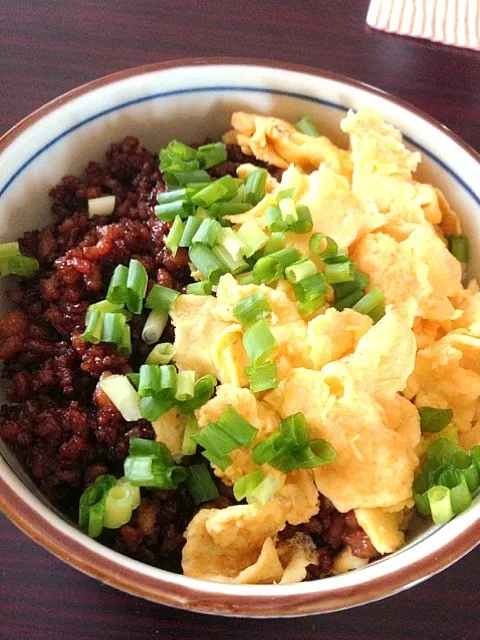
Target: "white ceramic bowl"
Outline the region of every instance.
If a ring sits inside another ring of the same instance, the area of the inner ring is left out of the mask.
[[[344,147],[348,139],[340,132],[339,123],[349,108],[375,107],[386,120],[401,130],[411,145],[422,152],[423,160],[420,177],[440,187],[458,212],[471,245],[470,275],[480,275],[480,159],[466,144],[428,116],[378,90],[338,76],[292,66],[279,67],[265,62],[197,60],[159,64],[123,72],[94,81],[61,97],[27,117],[0,140],[0,241],[14,240],[26,230],[41,227],[49,221],[49,189],[64,175],[81,171],[89,159],[101,160],[109,144],[129,134],[139,137],[143,144],[154,151],[176,136],[186,142],[219,137],[228,127],[231,112],[238,109],[274,115],[295,121],[307,111],[325,134]],[[300,584],[275,586],[216,584],[169,573],[127,558],[83,535],[43,500],[3,444],[0,468],[0,506],[25,532],[67,562],[109,584],[162,603],[191,610],[222,614],[260,616],[284,616],[333,611],[379,599],[416,583],[446,567],[473,548],[480,538],[480,495],[470,509],[443,526],[414,531],[406,547],[353,573]]]

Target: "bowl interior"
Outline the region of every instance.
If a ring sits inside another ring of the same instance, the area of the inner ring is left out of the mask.
[[[0,156],[0,242],[14,240],[25,231],[41,227],[51,221],[49,191],[64,175],[80,173],[89,160],[102,161],[109,144],[129,135],[136,136],[149,150],[156,151],[173,138],[189,143],[202,141],[206,138],[218,139],[229,127],[231,112],[241,110],[269,114],[295,121],[307,112],[312,116],[321,132],[340,146],[347,147],[349,139],[340,130],[339,123],[348,110],[369,106],[377,108],[386,120],[399,128],[405,135],[410,145],[422,152],[423,160],[418,176],[440,188],[460,216],[471,245],[469,275],[480,274],[480,200],[476,192],[479,174],[478,164],[469,152],[433,124],[422,119],[420,115],[376,92],[327,77],[320,77],[298,72],[270,68],[220,64],[150,71],[101,85],[66,99],[31,125],[27,122],[19,135],[4,142],[8,147]],[[438,529],[417,521],[411,532],[407,547],[393,555],[400,555],[432,535]],[[40,500],[45,502],[4,444],[0,443],[1,454],[17,476]],[[4,281],[0,281],[0,314],[8,308]],[[453,536],[458,528],[457,519],[445,527]],[[390,556],[376,563],[381,565],[392,561]],[[70,535],[85,538],[71,527]],[[371,565],[357,572],[361,574],[371,571]],[[473,509],[480,510],[480,496]],[[302,590],[305,585],[296,585],[294,591]],[[340,576],[322,582],[345,579]]]

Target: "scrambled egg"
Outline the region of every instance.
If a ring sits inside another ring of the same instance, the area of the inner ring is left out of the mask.
[[[327,138],[306,136],[282,119],[241,112],[234,113],[224,141],[239,144],[245,153],[284,170],[281,181],[268,177],[264,198],[247,213],[228,216],[235,229],[252,219],[268,234],[264,213],[282,190],[293,189],[295,202],[310,207],[314,230],[304,234],[286,233],[286,243],[312,258],[319,270],[325,268],[321,259],[310,254],[308,244],[312,232],[329,234],[371,280],[369,287],[379,286],[385,293],[386,315],[374,325],[369,317],[351,309],[337,311],[333,306],[333,288],[326,289],[327,304],[306,320],[299,314],[292,285],[282,279],[270,286],[240,285],[229,273],[220,279],[215,297],[180,295],[170,313],[176,330],[174,360],[180,370],[194,369],[198,377],[209,372],[220,381],[214,397],[195,412],[200,428],[217,420],[230,404],[259,431],[252,445],[231,451],[231,465],[224,471],[212,465],[215,475],[227,486],[258,468],[251,455],[254,446],[279,429],[281,419],[300,411],[306,417],[311,439],[325,439],[336,449],[337,460],[319,467],[284,473],[264,463],[262,471],[278,480],[278,490],[263,508],[243,504],[220,510],[201,508],[187,527],[182,569],[186,575],[213,580],[241,583],[292,583],[305,579],[308,565],[315,561],[315,546],[310,536],[302,532],[281,541],[278,534],[288,525],[306,524],[320,509],[323,495],[343,514],[353,509],[359,523],[380,555],[395,551],[404,543],[405,531],[413,504],[412,483],[429,438],[421,434],[418,407],[429,406],[453,409],[452,430],[465,448],[480,443],[480,293],[475,280],[465,289],[462,284],[462,266],[447,248],[446,236],[462,234],[459,219],[441,191],[431,185],[418,182],[413,175],[422,157],[404,144],[400,132],[383,121],[374,110],[350,111],[340,126],[350,139],[350,150],[339,149]],[[273,310],[267,321],[278,346],[272,358],[277,363],[277,388],[257,394],[250,392],[244,367],[249,364],[243,344],[244,331],[231,312],[237,302],[260,290]],[[158,439],[164,441],[178,460],[181,456],[183,420],[175,408],[153,424]],[[333,573],[341,573],[366,565],[368,560],[356,558],[348,544],[336,554]],[[252,163],[239,166],[237,175],[245,179],[255,167]]]

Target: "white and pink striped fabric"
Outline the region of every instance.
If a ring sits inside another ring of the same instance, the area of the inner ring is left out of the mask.
[[[381,30],[406,36],[423,38],[444,44],[480,50],[480,0],[372,0],[367,15],[367,24],[372,27]]]

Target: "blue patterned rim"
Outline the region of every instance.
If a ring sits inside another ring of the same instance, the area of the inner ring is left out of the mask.
[[[340,104],[303,94],[292,92],[246,86],[219,86],[215,87],[200,87],[157,93],[127,101],[113,107],[98,112],[74,125],[55,137],[27,159],[15,173],[11,176],[0,190],[0,198],[9,187],[23,172],[30,164],[56,143],[83,126],[114,112],[142,103],[175,96],[202,93],[225,92],[239,92],[262,93],[289,97],[319,104],[342,111],[346,113],[349,109]],[[408,136],[403,137],[414,147],[430,158],[450,175],[474,200],[480,207],[480,197],[446,164],[426,148]]]

